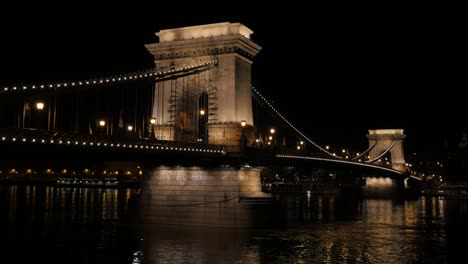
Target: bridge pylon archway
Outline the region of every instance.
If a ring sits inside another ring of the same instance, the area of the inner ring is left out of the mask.
[[[385,152],[389,151],[391,156],[391,165],[393,169],[404,172],[406,171],[406,167],[405,163],[404,154],[403,143],[406,136],[403,132],[403,129],[376,129],[374,130],[369,130],[367,137],[369,141],[369,147],[373,147],[372,148],[369,153],[369,160],[373,160],[378,158],[380,156]]]
[[[262,49],[249,38],[253,31],[239,23],[223,22],[219,23],[161,30],[155,34],[159,37],[159,43],[155,43],[146,45],[147,50],[154,56],[157,70],[162,71],[187,67],[216,60],[217,66],[207,71],[163,81],[155,84],[153,115],[156,119],[156,135],[159,139],[191,142],[196,142],[198,113],[198,98],[203,93],[208,94],[208,108],[203,112],[207,114],[208,143],[222,145],[235,150],[240,148],[242,135],[246,134],[247,144],[252,144],[254,140],[254,129],[251,97],[251,66],[254,56]],[[241,121],[245,121],[246,126],[241,126]]]

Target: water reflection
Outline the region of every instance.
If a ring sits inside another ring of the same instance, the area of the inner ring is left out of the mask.
[[[60,188],[52,186],[6,186],[0,185],[0,235],[7,246],[0,247],[0,263],[29,263],[36,262],[41,259],[50,263],[90,263],[102,257],[108,260],[123,260],[128,263],[128,257],[134,247],[131,240],[123,240],[130,237],[130,228],[128,216],[131,212],[129,208],[130,196],[139,190],[129,189],[124,190],[114,189]]]
[[[434,197],[424,197],[414,200],[366,199],[344,193],[335,195],[326,195],[310,193],[302,195],[282,195],[278,197],[288,209],[271,217],[283,217],[288,220],[285,228],[251,230],[241,229],[147,226],[138,224],[137,209],[132,201],[138,190],[124,189],[57,188],[52,186],[0,186],[0,235],[6,246],[0,247],[0,263],[181,263],[450,263],[464,256],[466,250],[463,242],[467,235],[468,205],[465,200],[457,200]]]

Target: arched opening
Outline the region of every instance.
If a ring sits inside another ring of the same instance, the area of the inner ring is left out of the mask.
[[[197,138],[197,142],[202,143],[208,143],[208,125],[207,127],[208,121],[209,112],[208,103],[208,96],[207,92],[202,92],[198,99],[198,121]]]

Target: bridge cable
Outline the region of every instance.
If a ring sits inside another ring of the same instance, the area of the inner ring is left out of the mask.
[[[372,145],[362,153],[361,154],[356,156],[356,157],[351,158],[351,160],[355,160],[358,159],[366,154],[370,151],[376,146],[377,142],[376,142]]]
[[[40,84],[22,85],[15,85],[1,89],[0,94],[8,92],[37,91],[59,88],[83,87],[107,85],[113,83],[119,83],[129,81],[144,79],[153,79],[159,81],[181,77],[201,72],[206,71],[218,65],[218,61],[216,59],[208,62],[197,64],[165,71],[159,70],[159,71],[154,68],[142,71],[102,77],[82,80],[73,81],[44,83]]]
[[[393,147],[396,142],[395,139],[390,146],[383,152],[377,157],[372,160],[364,161],[368,163],[374,162],[379,159],[383,156]]]
[[[343,159],[344,158],[334,155],[325,149],[321,147],[309,138],[284,117],[273,105],[269,102],[267,100],[257,89],[252,86],[253,87],[251,87],[255,94],[256,95],[264,101],[273,112],[283,120],[288,126],[314,146],[320,150],[331,156],[335,158]]]

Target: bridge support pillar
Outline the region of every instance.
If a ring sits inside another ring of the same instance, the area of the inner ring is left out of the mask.
[[[211,124],[208,127],[208,133],[209,137],[208,141],[210,144],[223,145],[226,152],[237,152],[242,151],[242,147],[248,146],[252,145],[255,139],[255,129],[252,125],[242,127],[240,123],[234,122],[229,123],[225,123]]]
[[[261,209],[243,201],[255,199],[266,200],[271,200],[270,195],[261,192],[260,175],[260,169],[250,168],[228,168],[224,167],[212,168],[188,167],[173,167],[159,166],[145,170],[141,194],[142,210],[142,219],[145,224],[163,224],[222,227],[252,227],[257,221],[256,216],[259,210],[271,208],[271,204],[264,204]]]
[[[369,159],[372,160],[378,157],[385,151],[390,147],[391,161],[391,165],[393,169],[404,172],[406,171],[406,168],[404,156],[403,143],[406,136],[403,132],[403,129],[378,129],[374,130],[369,130],[369,134],[367,136],[369,140],[369,147],[374,146],[369,153]]]
[[[212,24],[162,30],[157,33],[160,42],[145,46],[154,57],[157,70],[163,71],[188,67],[214,61],[218,64],[208,71],[199,72],[190,74],[155,84],[153,115],[157,121],[157,131],[162,139],[180,141],[197,142],[193,135],[200,134],[198,126],[202,122],[202,129],[208,127],[208,143],[226,145],[230,149],[235,150],[240,148],[243,140],[242,135],[241,122],[245,122],[244,131],[249,144],[253,143],[253,138],[246,127],[253,127],[251,84],[251,65],[255,56],[262,49],[249,38],[253,31],[239,23],[224,22]],[[203,118],[198,114],[203,110]]]

